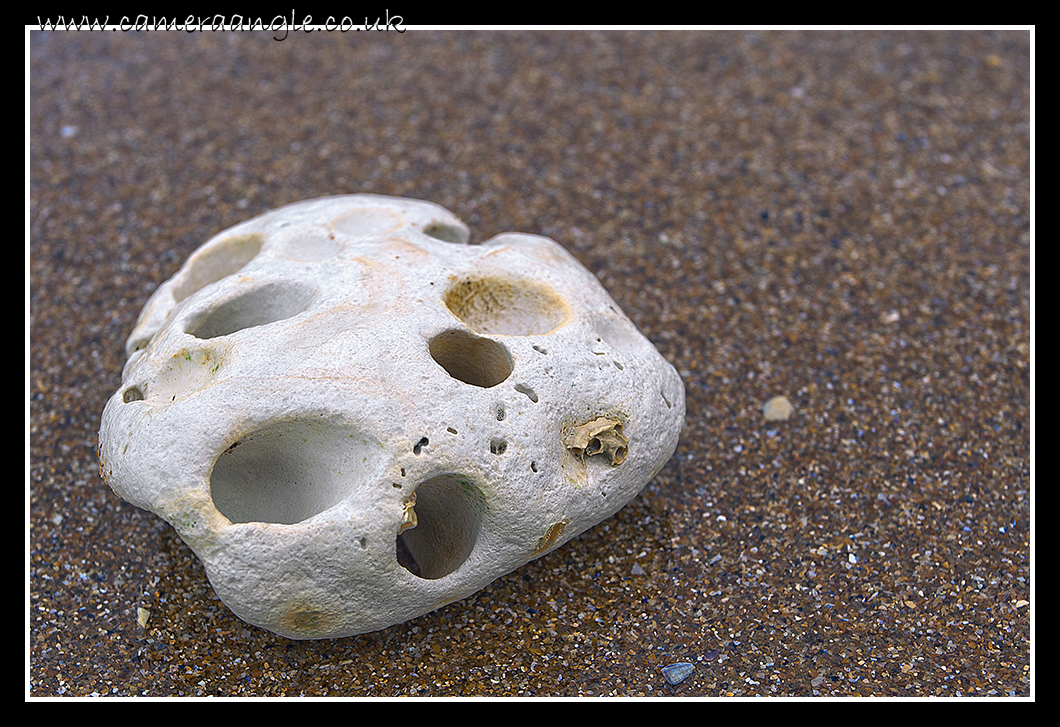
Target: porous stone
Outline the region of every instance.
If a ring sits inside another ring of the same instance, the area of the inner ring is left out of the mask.
[[[470,245],[468,228],[447,210],[428,202],[355,194],[307,201],[268,212],[210,238],[149,299],[130,337],[122,384],[103,410],[99,447],[100,474],[119,496],[168,520],[201,560],[217,595],[242,619],[293,639],[333,638],[386,628],[463,598],[611,516],[639,492],[674,453],[686,409],[682,380],[588,271],[558,244],[540,236],[509,233]]]

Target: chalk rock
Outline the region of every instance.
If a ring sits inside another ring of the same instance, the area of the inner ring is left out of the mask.
[[[617,512],[665,465],[676,447],[685,409],[683,384],[675,371],[628,319],[591,273],[551,239],[525,234],[505,234],[471,245],[467,226],[442,207],[419,201],[356,194],[305,201],[268,212],[210,238],[149,299],[128,341],[122,384],[103,410],[99,448],[100,474],[119,496],[166,519],[201,560],[217,595],[242,619],[293,639],[333,638],[386,628],[465,597]]]

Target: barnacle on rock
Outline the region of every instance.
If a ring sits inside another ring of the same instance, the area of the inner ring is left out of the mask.
[[[566,447],[576,456],[583,458],[602,454],[615,466],[620,465],[625,459],[628,453],[628,439],[623,433],[623,423],[619,420],[606,417],[600,417],[575,428],[566,439]]]
[[[416,527],[418,523],[417,515],[414,508],[416,503],[416,495],[414,491],[403,504],[402,520],[398,530],[399,534],[404,531]]]

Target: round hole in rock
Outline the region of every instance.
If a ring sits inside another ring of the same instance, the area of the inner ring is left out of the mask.
[[[126,403],[143,400],[144,396],[140,388],[135,386],[131,386],[123,392],[123,402]]]
[[[632,354],[637,352],[642,344],[642,337],[632,324],[617,315],[598,318],[594,322],[594,327],[600,339],[618,352],[626,354]]]
[[[429,350],[432,357],[450,376],[465,383],[485,388],[491,387],[501,383],[509,377],[512,372],[512,364],[511,359],[505,347],[493,340],[472,335],[466,331],[458,329],[452,329],[437,335],[429,342]]]
[[[328,231],[322,227],[293,227],[276,233],[271,236],[272,243],[287,256],[295,260],[304,261],[319,261],[328,259],[337,255],[342,250],[342,244],[335,234]]]
[[[185,332],[202,339],[209,339],[231,334],[244,329],[263,325],[288,318],[301,313],[309,307],[314,297],[314,291],[306,286],[280,282],[271,282],[251,289],[212,308],[190,323]]]
[[[420,483],[415,490],[415,509],[417,525],[400,533],[397,537],[396,548],[398,563],[407,570],[420,578],[437,580],[457,570],[469,558],[477,539],[486,505],[484,496],[472,482],[460,474],[443,474]]]
[[[432,222],[424,228],[423,233],[436,239],[446,242],[460,244],[468,244],[469,240],[469,230],[444,222]]]
[[[384,464],[376,458],[378,444],[355,428],[337,421],[314,417],[271,422],[249,432],[232,442],[216,460],[210,478],[210,490],[215,507],[233,523],[259,522],[289,524],[301,522],[341,502],[360,484],[378,478]]]
[[[186,262],[173,287],[172,294],[175,302],[179,302],[206,286],[238,271],[257,255],[265,240],[259,232],[242,235],[237,235],[218,241],[195,252]]]
[[[372,205],[345,209],[337,216],[330,220],[329,227],[343,237],[363,239],[384,237],[395,232],[405,224],[404,216],[399,212]]]
[[[569,308],[562,298],[546,285],[532,280],[491,276],[464,279],[452,285],[446,293],[445,302],[451,312],[476,332],[484,334],[525,336],[547,334],[565,323],[569,316]]]

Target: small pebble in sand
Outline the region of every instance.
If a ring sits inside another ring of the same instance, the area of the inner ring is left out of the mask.
[[[777,396],[772,398],[763,405],[762,410],[764,418],[768,421],[780,421],[787,420],[793,412],[793,406],[789,400],[783,396]]]
[[[662,672],[667,681],[671,685],[676,685],[685,680],[694,671],[694,666],[690,663],[674,663],[662,668]]]

